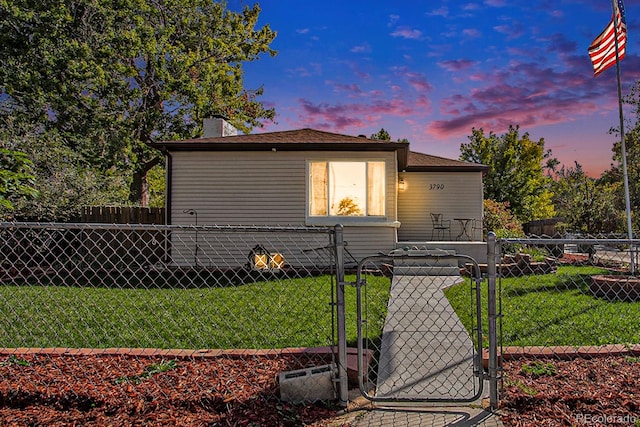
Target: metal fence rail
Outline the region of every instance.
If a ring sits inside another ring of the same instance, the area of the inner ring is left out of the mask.
[[[156,356],[168,360],[180,355],[190,358],[211,357],[228,360],[270,358],[282,358],[281,369],[287,371],[335,361],[334,352],[336,348],[334,230],[329,228],[284,227],[235,227],[80,224],[0,223],[0,364],[35,352],[43,363],[51,363],[55,354],[119,355],[118,370],[135,370],[124,365],[141,366],[140,357]],[[277,394],[276,378],[271,378],[266,393]],[[32,381],[40,387],[51,386],[40,376],[34,376]],[[251,376],[241,370],[233,371],[245,380]],[[0,373],[0,387],[11,378]],[[208,378],[202,377],[202,390],[207,391]],[[192,372],[194,376],[207,372]]]

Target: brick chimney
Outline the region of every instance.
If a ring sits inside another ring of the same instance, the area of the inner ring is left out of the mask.
[[[216,115],[210,118],[203,119],[203,137],[218,137],[235,136],[238,132],[236,128],[232,125],[227,122],[223,116]]]

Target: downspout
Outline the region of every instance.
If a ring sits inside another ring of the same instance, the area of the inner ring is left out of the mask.
[[[165,156],[165,218],[165,225],[171,225],[172,191],[172,157],[170,153],[164,145],[160,150]]]

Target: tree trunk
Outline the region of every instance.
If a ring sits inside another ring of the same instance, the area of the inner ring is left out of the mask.
[[[129,201],[133,204],[138,206],[147,207],[149,206],[149,185],[147,179],[148,172],[155,166],[160,163],[161,159],[156,157],[151,160],[141,165],[139,169],[134,170],[131,184],[129,190]]]
[[[142,170],[138,170],[133,172],[133,178],[129,190],[129,201],[133,204],[139,206],[148,207],[149,200],[148,195],[148,185],[146,177],[146,171]]]

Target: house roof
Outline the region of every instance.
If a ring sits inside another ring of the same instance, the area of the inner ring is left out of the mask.
[[[408,155],[407,164],[403,171],[410,172],[448,172],[452,171],[483,172],[488,170],[488,166],[481,164],[467,162],[445,158],[412,151],[408,151]]]
[[[173,141],[160,141],[149,145],[162,151],[290,151],[399,151],[398,160],[400,167],[406,166],[408,143],[403,143],[371,139],[364,136],[351,136],[316,130],[308,128],[303,129],[241,135],[199,138]]]
[[[398,164],[399,170],[412,171],[481,171],[486,170],[486,166],[470,163],[409,151],[409,144],[401,142],[396,142],[371,139],[364,136],[351,136],[305,128],[303,129],[231,136],[198,138],[173,141],[160,141],[149,145],[162,151],[296,151],[398,151]]]
[[[152,143],[151,145],[157,148],[165,147],[171,150],[189,150],[224,151],[248,148],[269,149],[273,147],[285,150],[304,150],[315,149],[344,151],[354,149],[388,150],[392,151],[401,148],[406,148],[407,144],[395,142],[371,139],[364,136],[351,136],[316,130],[308,128],[304,129],[218,137],[210,137]]]

